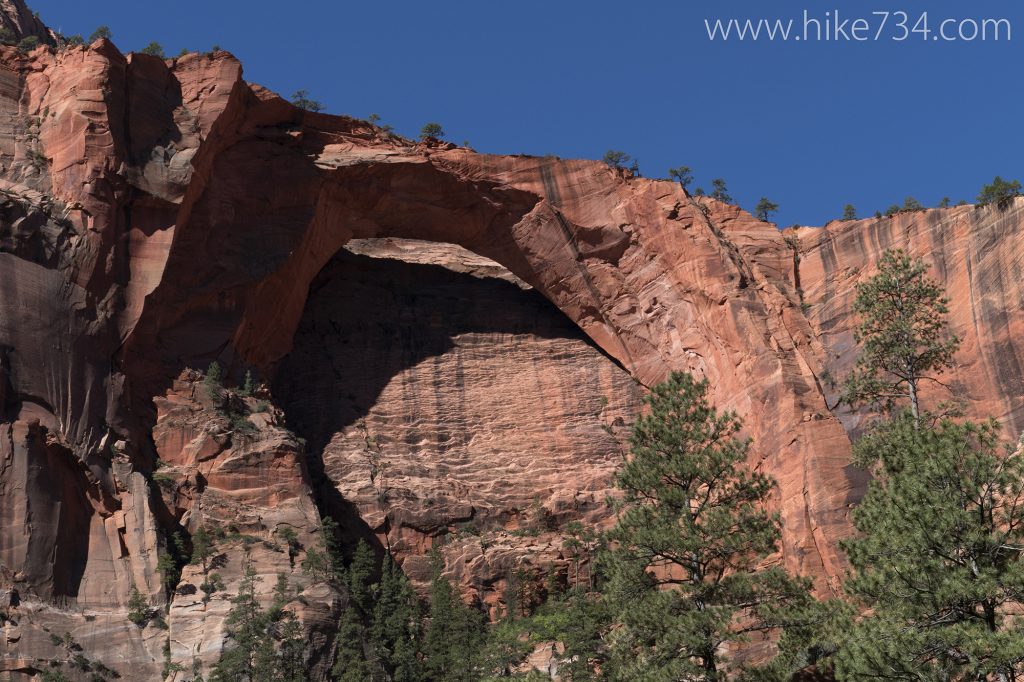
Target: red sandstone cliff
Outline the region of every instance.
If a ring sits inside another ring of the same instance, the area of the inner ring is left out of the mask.
[[[0,674],[30,674],[63,651],[48,636],[66,631],[107,666],[158,678],[167,641],[172,662],[205,669],[220,653],[227,600],[248,547],[265,595],[281,570],[303,591],[302,612],[320,672],[330,655],[329,617],[341,607],[326,587],[308,584],[275,538],[284,524],[297,530],[303,548],[313,544],[321,510],[336,516],[350,538],[365,537],[394,549],[413,578],[424,576],[423,553],[442,535],[450,574],[493,605],[514,568],[567,570],[557,530],[568,520],[609,521],[603,502],[643,389],[674,368],[708,376],[717,406],[739,411],[754,442],[752,463],[775,476],[784,531],[781,560],[829,591],[843,567],[837,546],[865,480],[849,463],[849,435],[858,421],[834,406],[831,382],[851,366],[852,290],[886,246],[903,246],[930,259],[951,294],[955,332],[965,340],[954,387],[976,413],[1000,416],[1015,435],[1022,429],[1019,254],[1023,201],[1004,211],[966,207],[782,233],[735,207],[689,197],[673,182],[630,178],[597,162],[482,155],[450,145],[415,144],[353,119],[304,112],[243,78],[240,64],[225,52],[165,60],[121,52],[103,40],[85,48],[0,49],[0,604]],[[167,631],[125,623],[125,605],[133,584],[157,604],[165,598],[155,564],[176,531],[186,536],[208,521],[235,528],[222,542],[224,592],[202,601],[195,567],[187,567],[171,599]],[[193,372],[217,359],[236,383],[247,369],[270,387],[265,406],[240,398],[253,430],[240,433],[199,389]]]

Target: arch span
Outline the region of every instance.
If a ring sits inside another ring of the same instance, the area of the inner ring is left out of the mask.
[[[289,349],[314,276],[352,238],[395,237],[454,243],[499,263],[542,293],[606,352],[645,385],[657,382],[673,369],[688,369],[709,377],[717,405],[743,415],[759,462],[779,479],[779,507],[786,523],[785,558],[792,568],[824,578],[836,577],[841,569],[835,541],[847,531],[846,506],[858,483],[847,474],[849,439],[826,407],[815,378],[817,350],[791,281],[792,255],[776,229],[732,207],[705,200],[699,205],[674,183],[634,178],[595,162],[532,157],[482,155],[451,145],[413,144],[352,120],[297,111],[269,93],[252,88],[224,115],[194,159],[195,175],[185,192],[163,276],[147,302],[125,351],[138,397],[147,401],[159,380],[172,374],[158,363],[201,365],[215,358],[235,367],[254,366],[269,376]]]

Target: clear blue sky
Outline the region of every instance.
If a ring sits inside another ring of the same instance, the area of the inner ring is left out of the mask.
[[[987,0],[983,2],[852,0],[619,1],[536,0],[452,2],[314,1],[160,0],[29,0],[46,22],[67,34],[89,34],[98,24],[109,24],[119,47],[126,52],[158,40],[169,54],[218,44],[242,59],[246,78],[286,95],[305,87],[332,112],[364,117],[374,111],[399,132],[414,137],[424,122],[439,121],[456,143],[467,139],[477,151],[600,158],[609,147],[635,155],[645,176],[664,176],[668,167],[686,164],[696,170],[697,184],[708,188],[711,178],[722,176],[741,205],[750,209],[763,194],[781,205],[777,223],[823,224],[851,201],[864,216],[912,195],[929,206],[946,197],[971,200],[994,175],[1024,179],[1024,90],[1019,86],[1024,57],[1024,4],[1018,0]],[[1013,25],[1013,41],[953,42],[922,40],[918,34],[901,43],[888,39],[901,33],[892,18],[881,42],[710,42],[703,19],[796,17],[801,28],[804,7],[821,19],[827,10],[874,20],[872,10],[907,10],[912,23],[927,9],[933,30],[945,18],[1009,18]]]

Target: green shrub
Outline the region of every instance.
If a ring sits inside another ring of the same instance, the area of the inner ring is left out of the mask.
[[[255,390],[255,386],[251,372],[252,371],[247,370],[245,375],[244,380],[243,386],[240,393],[244,396],[252,396]]]
[[[203,385],[209,399],[214,400],[218,399],[223,388],[222,377],[222,371],[218,362],[214,361],[209,365],[203,381]]]
[[[924,210],[924,206],[917,200],[913,196],[908,196],[905,200],[901,210],[906,211],[917,211]]]
[[[163,59],[165,58],[165,54],[161,45],[157,41],[153,41],[141,50],[141,53]]]
[[[670,178],[678,182],[684,190],[687,189],[693,178],[692,170],[687,166],[681,166],[677,168],[670,168],[668,172]]]
[[[128,619],[138,627],[143,627],[149,620],[151,616],[151,611],[147,601],[137,588],[133,585],[128,603]]]
[[[1003,180],[1000,176],[996,176],[991,184],[984,185],[977,198],[977,203],[982,206],[994,204],[1001,208],[1005,208],[1015,197],[1020,196],[1022,187],[1020,181],[1016,180],[1009,181]]]
[[[774,203],[765,197],[762,197],[755,208],[755,216],[760,220],[764,222],[768,222],[771,215],[777,212],[779,207],[778,204]]]
[[[211,574],[201,583],[200,588],[204,595],[202,599],[204,603],[208,603],[212,597],[213,594],[220,590],[225,590],[225,585],[219,573],[215,572]]]
[[[631,161],[631,156],[622,151],[618,150],[608,150],[602,158],[602,161],[610,167],[620,170],[624,170],[627,164]]]
[[[18,43],[18,49],[24,52],[28,52],[38,47],[40,42],[38,37],[33,35],[23,37]]]
[[[309,97],[307,89],[300,89],[293,94],[291,100],[294,105],[301,109],[312,112],[321,112],[324,108],[320,102]]]
[[[436,122],[428,122],[421,128],[420,135],[420,140],[425,140],[429,138],[434,138],[439,140],[444,139],[446,133],[441,125]]]
[[[712,198],[724,203],[730,204],[734,202],[733,197],[728,192],[725,180],[721,178],[712,179],[712,185],[713,189],[710,195]]]
[[[112,34],[108,26],[104,25],[101,25],[89,36],[88,41],[90,44],[102,38],[102,39],[111,40]]]

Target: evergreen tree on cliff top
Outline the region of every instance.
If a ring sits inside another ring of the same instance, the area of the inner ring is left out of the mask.
[[[706,401],[707,383],[695,381],[690,374],[673,373],[667,382],[654,387],[647,401],[651,411],[637,420],[631,439],[633,457],[622,469],[618,481],[625,494],[618,523],[608,536],[614,548],[606,559],[610,575],[609,595],[618,625],[609,630],[608,674],[614,680],[722,680],[745,669],[742,661],[729,655],[726,645],[740,643],[753,635],[777,632],[784,624],[805,619],[813,608],[806,581],[790,577],[779,567],[760,569],[763,559],[776,551],[780,533],[779,520],[763,508],[775,482],[746,468],[748,442],[737,437],[742,423],[733,413],[718,414]]]
[[[858,284],[854,310],[862,319],[854,334],[862,349],[855,370],[846,381],[843,398],[850,405],[865,404],[889,412],[906,400],[914,417],[920,418],[920,389],[924,380],[938,381],[935,376],[951,366],[958,340],[948,334],[946,327],[947,303],[941,288],[926,274],[927,268],[920,259],[913,259],[900,249],[885,252],[880,260],[878,273],[863,283]]]

